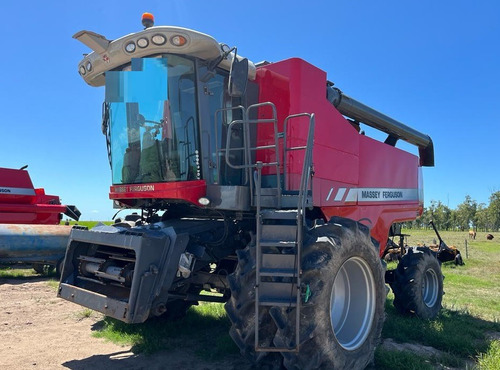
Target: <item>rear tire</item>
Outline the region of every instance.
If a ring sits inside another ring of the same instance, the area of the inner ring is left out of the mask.
[[[43,275],[47,275],[53,271],[54,267],[55,266],[47,264],[39,263],[35,263],[37,264],[33,264],[32,267],[37,273]]]
[[[64,264],[64,257],[57,262],[56,267],[56,274],[58,278],[60,278],[63,270]]]
[[[260,369],[280,369],[282,360],[280,353],[258,352],[255,351],[255,293],[256,271],[255,246],[251,245],[242,250],[237,250],[238,264],[234,272],[228,276],[228,280],[231,291],[231,297],[225,305],[225,309],[232,324],[229,334],[240,350],[240,353]],[[269,309],[261,309],[259,312],[259,332],[260,346],[271,347],[277,329],[269,313]]]
[[[44,274],[45,273],[44,269],[45,271],[45,266],[42,264],[33,264],[32,267],[34,269],[36,273],[40,274]]]
[[[400,313],[407,314],[414,314],[419,317],[425,319],[434,319],[438,314],[441,308],[443,292],[443,277],[439,262],[433,254],[428,248],[420,247],[408,249],[408,253],[403,256],[395,272],[395,282],[391,285],[395,296],[393,304]]]
[[[367,228],[363,225],[347,219],[333,218],[329,224],[315,229],[312,233],[310,240],[305,244],[302,256],[302,285],[309,288],[311,295],[301,306],[300,349],[299,353],[282,352],[285,368],[292,369],[363,369],[373,360],[375,349],[380,339],[384,318],[385,286],[382,265],[377,251],[370,239]],[[278,328],[274,342],[277,347],[295,347],[295,308],[273,308],[271,312]]]
[[[166,312],[160,317],[167,321],[176,321],[184,318],[187,314],[187,312],[192,305],[199,305],[197,301],[174,300],[167,302],[166,307]]]

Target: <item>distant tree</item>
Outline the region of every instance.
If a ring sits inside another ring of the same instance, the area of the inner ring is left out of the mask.
[[[427,215],[426,223],[428,224],[430,220],[433,220],[435,225],[439,229],[447,230],[452,227],[451,222],[451,211],[449,207],[441,203],[441,201],[435,201],[433,200],[428,210]]]
[[[488,208],[488,213],[489,219],[491,223],[491,227],[492,231],[497,231],[500,227],[500,191],[499,191],[492,193],[490,197],[490,202]]]
[[[491,222],[489,218],[489,213],[488,208],[484,203],[480,203],[477,207],[475,224],[479,230],[486,231],[490,231],[491,226]]]
[[[432,218],[430,207],[424,207],[423,212],[421,217],[416,220],[416,228],[423,229],[427,228],[427,226]]]
[[[451,210],[450,208],[450,215],[449,220],[450,228],[446,230],[456,230],[458,226],[457,215],[457,211],[455,210]]]
[[[462,230],[467,230],[471,227],[474,227],[476,218],[477,202],[468,195],[466,195],[464,202],[458,205],[456,211],[456,218],[457,226]]]

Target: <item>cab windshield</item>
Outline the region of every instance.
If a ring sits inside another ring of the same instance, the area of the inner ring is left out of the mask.
[[[105,105],[109,119],[110,152],[113,184],[124,184],[195,180],[200,178],[198,127],[198,120],[196,108],[195,67],[193,61],[176,55],[164,55],[158,58],[144,58],[132,59],[130,67],[120,71],[110,71],[106,73],[106,82]]]

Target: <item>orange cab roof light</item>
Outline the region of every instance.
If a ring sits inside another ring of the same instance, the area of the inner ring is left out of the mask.
[[[145,28],[148,28],[154,26],[154,18],[153,14],[146,12],[142,14],[142,23]]]

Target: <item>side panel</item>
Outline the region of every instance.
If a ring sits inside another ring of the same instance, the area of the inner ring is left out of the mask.
[[[315,113],[315,135],[314,158],[328,158],[328,161],[314,160],[315,174],[315,182],[334,181],[351,184],[356,184],[358,180],[358,154],[359,150],[358,133],[326,99],[326,73],[301,59],[295,58],[258,68],[257,76],[260,88],[259,97],[260,102],[272,101],[276,106],[278,114],[278,125],[279,131],[284,131],[283,122],[287,116],[299,113]],[[288,189],[297,189],[301,179],[303,151],[293,151],[288,153],[286,160],[287,166],[286,170],[290,174],[287,185]],[[301,118],[290,121],[287,130],[287,147],[300,146],[305,144],[308,128],[308,120]],[[259,127],[258,137],[260,146],[272,143],[272,136],[271,127]],[[257,158],[265,162],[272,161],[273,157],[268,157],[269,152],[259,152]],[[259,118],[270,117],[266,112],[260,112]],[[315,205],[320,201],[315,195]],[[282,148],[284,143],[281,141]]]
[[[28,172],[24,170],[20,170],[4,168],[0,168],[0,204],[5,203],[34,203],[35,191]]]
[[[275,104],[278,111],[279,131],[283,131],[283,121],[288,115],[306,112],[315,114],[315,128],[313,158],[314,167],[313,192],[313,202],[315,207],[320,207],[327,220],[333,216],[342,216],[361,221],[370,227],[372,235],[384,248],[390,225],[394,222],[416,219],[421,206],[419,202],[418,157],[399,149],[360,134],[359,130],[341,115],[326,99],[326,89],[327,77],[325,72],[302,60],[294,58],[259,68],[257,72],[257,80],[260,86],[260,102],[270,101]],[[286,154],[286,170],[289,174],[285,186],[291,190],[298,189],[303,163],[303,151],[293,151]],[[308,126],[307,120],[296,119],[287,127],[288,147],[305,145]],[[272,139],[270,128],[258,128],[259,145],[271,144]],[[268,161],[273,159],[267,151],[258,155],[259,160]]]
[[[60,204],[59,196],[47,195],[43,188],[34,189],[33,185],[28,172],[24,170],[20,170],[4,168],[0,168],[0,223],[17,224],[44,224],[48,225],[53,224],[59,224],[61,218],[61,214],[67,212],[67,206]]]
[[[379,242],[382,250],[385,246],[389,229],[392,223],[413,220],[419,216],[421,208],[421,198],[419,186],[419,176],[418,157],[406,152],[364,136],[360,136],[360,161],[359,182],[357,186],[351,186],[343,187],[342,185],[332,186],[327,193],[326,189],[320,189],[322,195],[321,206],[326,219],[338,215],[351,218],[360,221],[370,227],[372,236]]]
[[[119,185],[111,186],[109,198],[113,200],[118,200],[127,203],[127,200],[142,199],[153,199],[158,198],[160,199],[186,201],[198,205],[198,199],[206,195],[206,182],[203,180],[196,180],[194,181],[189,181],[162,183],[141,184]]]

